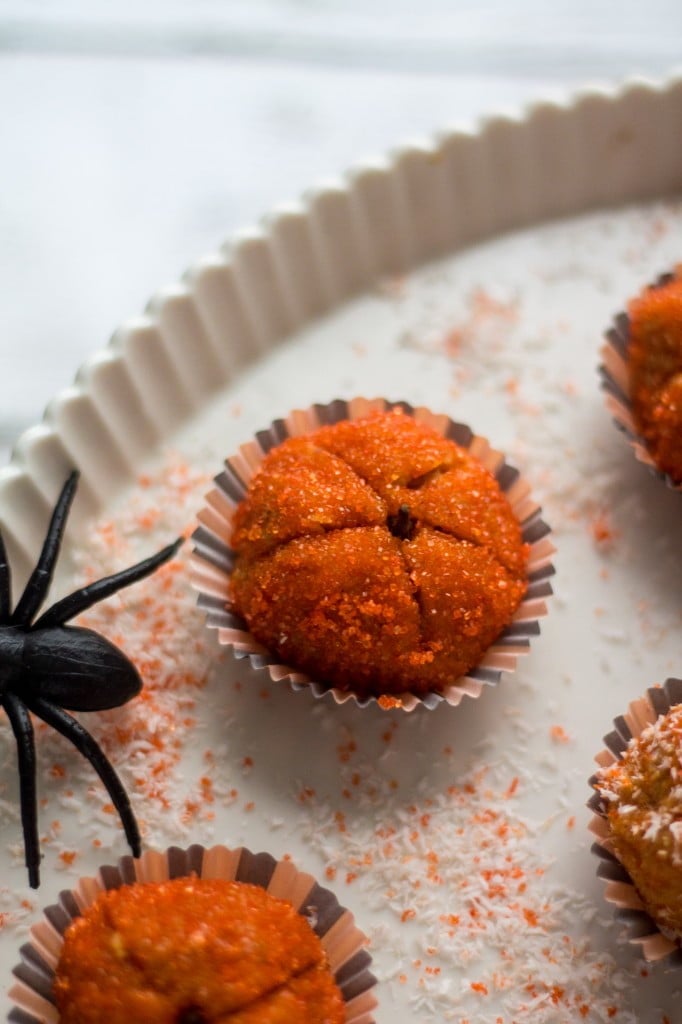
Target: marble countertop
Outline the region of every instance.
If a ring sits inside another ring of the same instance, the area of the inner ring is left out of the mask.
[[[475,4],[442,0],[374,0],[254,0],[248,4],[215,0],[104,4],[59,0],[49,6],[28,0],[0,3],[0,133],[3,143],[0,201],[0,458],[6,463],[16,436],[41,417],[49,398],[70,384],[82,360],[105,343],[118,324],[141,311],[158,287],[178,279],[190,262],[215,249],[236,230],[253,223],[276,204],[395,145],[455,125],[470,125],[485,114],[517,110],[537,99],[560,99],[595,81],[611,88],[637,74],[661,80],[674,70],[682,34],[682,8],[677,2],[620,3],[616,25],[602,5],[578,2],[547,5],[531,0]]]

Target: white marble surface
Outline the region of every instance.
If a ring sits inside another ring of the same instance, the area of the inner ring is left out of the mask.
[[[140,311],[155,289],[178,278],[187,265],[281,201],[295,197],[317,181],[407,139],[546,97],[560,98],[595,80],[611,87],[636,74],[662,79],[674,68],[682,24],[682,6],[669,0],[619,4],[616,25],[613,5],[515,0],[505,3],[387,0],[263,0],[247,3],[214,0],[104,4],[61,0],[48,5],[30,0],[0,2],[0,137],[2,144],[0,207],[0,458],[5,463],[17,434],[39,419],[50,396],[68,385],[87,354],[102,346],[119,323]]]

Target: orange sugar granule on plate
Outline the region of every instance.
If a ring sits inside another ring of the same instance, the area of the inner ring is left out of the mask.
[[[266,456],[236,512],[231,543],[237,557],[230,588],[233,607],[246,621],[254,637],[289,664],[341,689],[373,695],[439,690],[472,668],[512,618],[526,591],[527,548],[510,504],[493,476],[468,451],[400,411],[393,411],[321,428],[310,435],[288,439]]]
[[[327,859],[327,869],[339,885],[352,883],[360,901],[377,907],[389,918],[376,943],[377,968],[386,972],[389,997],[391,984],[401,985],[401,1005],[409,1005],[411,1020],[456,1021],[550,1024],[581,1019],[580,1006],[592,1007],[588,1021],[605,1022],[618,999],[617,1021],[635,1024],[627,1008],[629,972],[619,973],[609,955],[589,936],[593,910],[591,901],[558,881],[539,839],[549,826],[528,820],[522,813],[522,796],[534,778],[516,761],[477,769],[444,790],[430,788],[411,804],[378,776],[374,763],[362,762],[357,797],[364,813],[347,815],[345,831],[339,832],[325,800],[310,801],[310,819],[303,834],[313,849]],[[341,785],[351,784],[354,765],[340,765]],[[555,822],[565,842],[564,823],[558,816]]]
[[[647,289],[629,303],[630,335],[628,358],[630,382],[630,395],[636,427],[643,438],[656,465],[676,483],[682,483],[682,277],[677,276],[664,284]]]

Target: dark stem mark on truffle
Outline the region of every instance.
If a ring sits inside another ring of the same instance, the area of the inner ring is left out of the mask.
[[[397,513],[387,517],[386,524],[392,535],[401,540],[409,540],[413,537],[417,524],[417,520],[410,513],[409,506],[403,503],[399,508]]]
[[[208,1019],[201,1008],[194,1006],[190,1006],[180,1010],[177,1019],[177,1024],[207,1024]]]
[[[204,1012],[200,1007],[194,1006],[190,1006],[181,1010],[177,1019],[177,1024],[207,1024],[208,1019]]]

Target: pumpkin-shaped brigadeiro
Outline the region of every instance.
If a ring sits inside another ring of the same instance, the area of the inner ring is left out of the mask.
[[[628,360],[631,402],[635,424],[656,466],[677,485],[682,485],[682,276],[677,275],[647,289],[629,304],[629,337]]]
[[[321,942],[306,920],[286,901],[274,898],[259,886],[220,879],[185,877],[162,882],[127,885],[102,893],[91,906],[67,928],[53,988],[62,1024],[224,1024],[342,1024],[346,1019],[344,1000],[329,968]]]
[[[478,664],[487,649],[511,621],[526,591],[528,550],[512,508],[493,475],[465,449],[399,409],[324,426],[307,435],[287,439],[265,456],[234,516],[231,545],[236,557],[229,590],[233,609],[246,620],[253,637],[288,664],[335,687],[362,695],[438,692]]]

